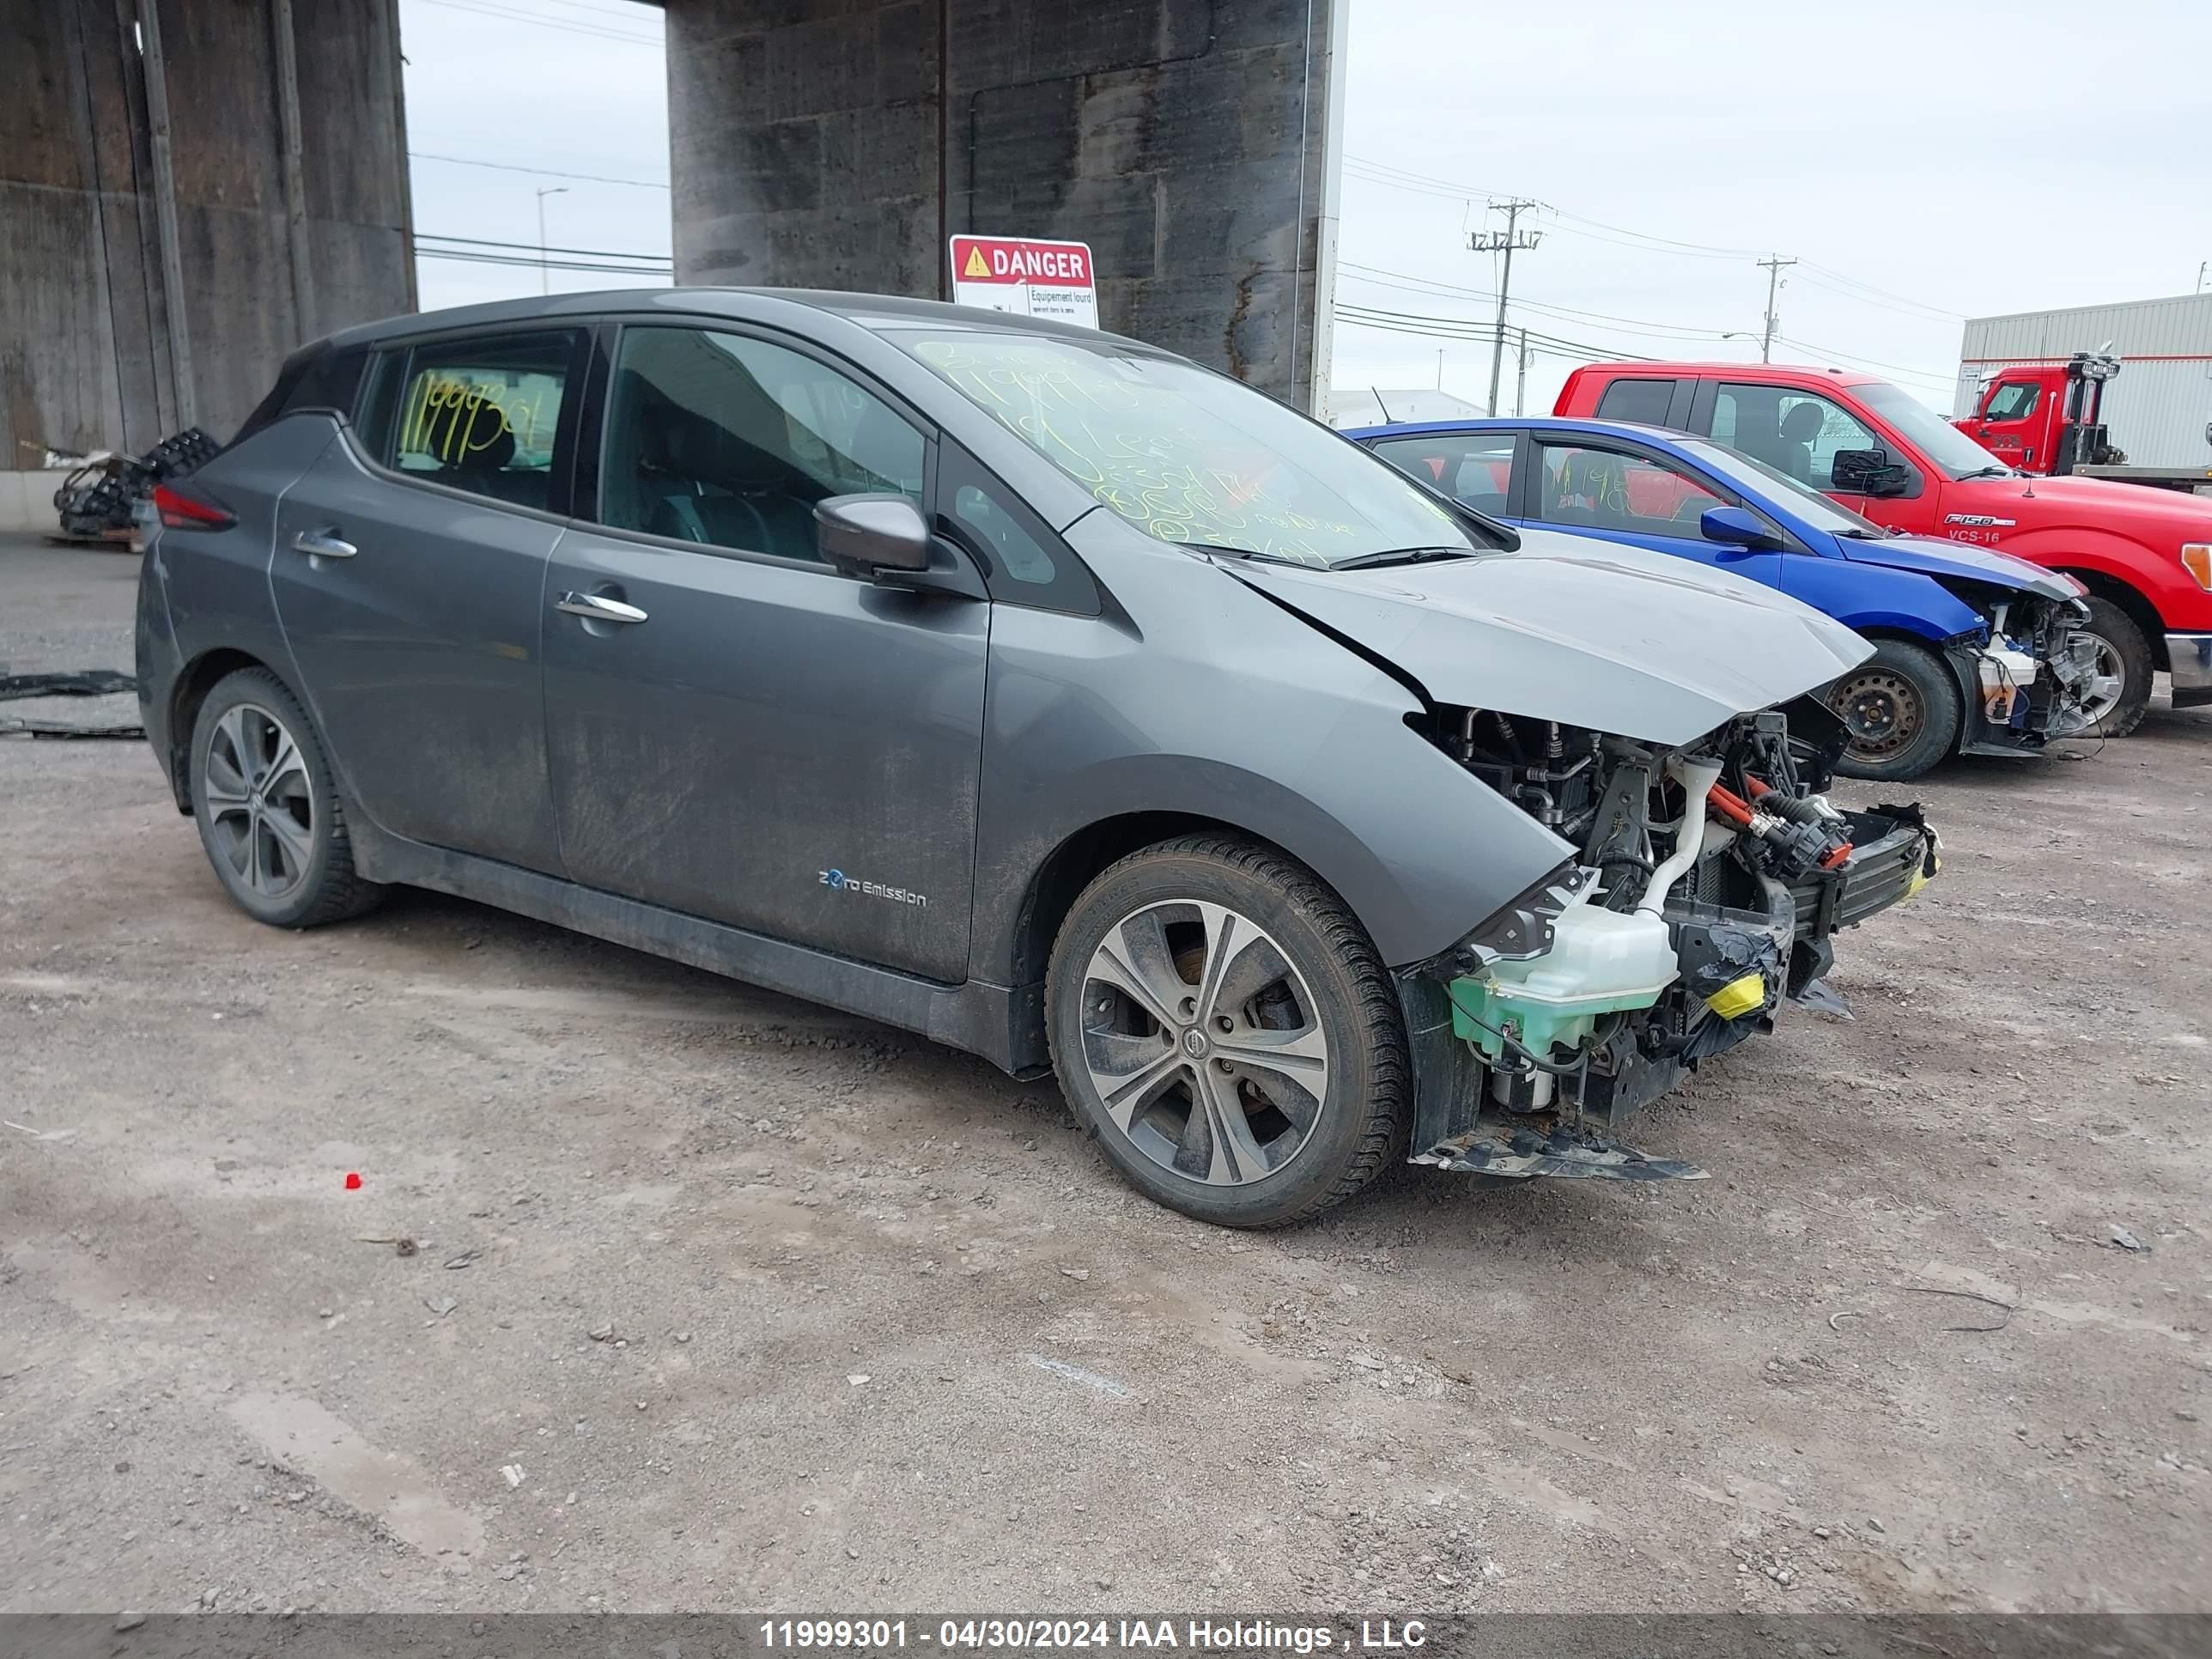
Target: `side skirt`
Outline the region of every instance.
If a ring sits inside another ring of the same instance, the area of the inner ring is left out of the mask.
[[[353,811],[348,823],[361,873],[373,881],[418,887],[469,899],[903,1029],[977,1055],[1019,1077],[1038,1076],[1050,1065],[1043,1039],[1043,985],[1009,988],[974,980],[951,986],[863,963],[499,862],[392,836]]]

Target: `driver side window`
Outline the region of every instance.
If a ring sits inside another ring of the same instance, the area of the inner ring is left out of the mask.
[[[1717,387],[1711,433],[1712,439],[1777,469],[1797,481],[1824,490],[1832,487],[1834,457],[1838,451],[1878,448],[1881,440],[1856,417],[1826,397],[1769,386],[1723,383]]]
[[[2039,386],[2033,381],[2013,381],[2002,384],[1990,399],[1984,418],[1990,421],[2008,421],[2026,418],[2033,411],[2039,398]]]
[[[925,486],[925,440],[899,413],[866,387],[811,356],[745,336],[684,327],[649,326],[624,329],[611,380],[599,500],[601,523],[711,546],[809,561],[818,558],[812,507],[828,495],[898,492],[921,505]]]

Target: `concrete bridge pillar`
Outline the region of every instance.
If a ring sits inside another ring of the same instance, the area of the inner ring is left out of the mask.
[[[1091,243],[1099,272],[1102,325],[1204,361],[1306,408],[1326,376],[1328,343],[1316,325],[1333,258],[1332,125],[1340,119],[1342,0],[1112,0],[1063,7],[1021,0],[667,0],[675,256],[679,282],[836,287],[949,299],[946,240],[959,232],[1069,238]]]

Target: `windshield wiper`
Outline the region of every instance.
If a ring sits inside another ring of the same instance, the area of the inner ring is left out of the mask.
[[[1902,533],[1893,530],[1877,528],[1874,529],[1850,528],[1835,533],[1843,538],[1871,540],[1889,538]]]
[[[2002,464],[1982,467],[1961,475],[1955,481],[1962,482],[1984,477],[2007,477],[2016,476],[2015,470]]]
[[[1336,562],[1329,568],[1338,570],[1367,568],[1415,563],[1442,559],[1455,559],[1474,556],[1469,550],[1439,547],[1418,547],[1361,555]]]
[[[1169,544],[1209,556],[1243,561],[1274,563],[1312,569],[1323,568],[1310,562],[1292,558],[1261,550],[1238,548],[1213,544],[1182,540]]]

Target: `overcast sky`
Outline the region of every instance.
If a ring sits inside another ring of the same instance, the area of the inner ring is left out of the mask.
[[[1775,358],[1868,366],[1948,408],[1964,316],[2188,293],[2212,249],[2212,203],[2204,196],[2212,12],[2206,0],[1917,0],[1809,6],[1748,0],[1579,0],[1572,7],[1441,0],[1339,0],[1350,5],[1340,303],[1418,318],[1489,322],[1496,260],[1467,248],[1468,231],[1503,227],[1488,200],[1533,198],[1540,246],[1515,257],[1512,324],[1606,353],[1756,359],[1770,252],[1803,261],[1784,274]],[[425,307],[537,291],[538,188],[551,246],[667,254],[665,94],[659,13],[618,0],[401,0],[417,233],[520,245],[465,250],[524,260],[519,266],[422,261]],[[1335,383],[1434,386],[1468,398],[1487,398],[1490,346],[1339,323]],[[1547,408],[1570,359],[1532,357],[1527,402]],[[615,274],[553,270],[554,289],[622,285]],[[613,183],[501,170],[485,161],[640,182]]]

